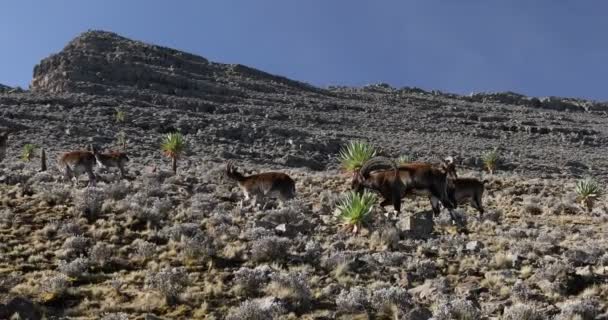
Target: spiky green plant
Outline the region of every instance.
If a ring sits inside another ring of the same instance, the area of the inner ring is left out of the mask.
[[[500,156],[498,151],[497,148],[492,149],[494,150],[487,151],[483,153],[481,158],[484,165],[485,169],[487,169],[490,174],[493,174],[500,160]]]
[[[370,159],[376,155],[376,150],[369,144],[365,142],[361,141],[351,141],[341,150],[339,155],[342,165],[344,169],[351,172],[359,169],[366,161]]]
[[[164,140],[161,146],[161,148],[164,154],[172,159],[172,168],[174,173],[178,172],[177,171],[177,161],[178,159],[186,148],[186,143],[183,137],[178,131],[174,133],[170,133],[166,135]]]
[[[377,199],[376,194],[366,191],[361,194],[351,191],[344,196],[337,206],[340,216],[349,227],[352,228],[352,233],[357,233],[362,224],[366,221],[370,214],[373,206]]]
[[[117,123],[121,123],[125,122],[126,118],[126,113],[124,110],[117,108],[116,109],[115,108],[116,112],[115,118]]]
[[[397,160],[397,164],[399,165],[406,164],[412,162],[413,158],[407,155],[401,155]]]
[[[126,150],[127,146],[127,138],[126,134],[122,129],[117,135],[117,143],[119,146],[123,151]]]
[[[24,145],[23,150],[21,156],[22,160],[27,162],[31,161],[34,156],[34,153],[37,147],[36,146],[36,145],[29,143],[28,143]]]
[[[596,199],[601,195],[602,191],[601,187],[597,181],[589,177],[582,180],[577,181],[575,189],[577,196],[577,200],[586,208],[588,212],[592,211]]]

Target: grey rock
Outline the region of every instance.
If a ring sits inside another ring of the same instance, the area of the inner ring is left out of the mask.
[[[397,226],[401,231],[410,236],[414,238],[426,239],[429,238],[434,228],[434,223],[431,211],[423,213],[406,215],[397,222]]]
[[[471,241],[466,244],[466,250],[476,252],[482,249],[485,246],[479,241]]]

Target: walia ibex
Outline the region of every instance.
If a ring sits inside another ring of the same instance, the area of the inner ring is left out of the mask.
[[[448,177],[457,178],[454,161],[450,156],[442,161],[438,167],[428,163],[412,163],[402,164],[398,166],[394,161],[384,157],[376,157],[369,160],[353,175],[353,179],[351,183],[351,189],[360,192],[367,188],[378,192],[384,199],[380,205],[384,206],[392,204],[396,213],[400,212],[402,198],[408,194],[415,193],[425,193],[437,199],[447,208],[454,219],[451,210],[456,209],[456,204],[451,201],[448,192]]]
[[[89,184],[93,187],[96,183],[96,177],[93,170],[94,167],[97,162],[95,149],[91,147],[91,151],[85,150],[72,151],[66,152],[60,155],[57,163],[59,170],[63,172],[66,180],[70,180],[75,179],[75,184],[78,185],[78,176],[83,173],[87,173],[89,180]]]
[[[126,178],[126,172],[127,172],[125,168],[130,159],[125,152],[113,151],[103,153],[94,153],[98,166],[102,167],[107,169],[112,167],[116,167],[120,170],[121,178]]]
[[[245,196],[245,200],[252,200],[254,205],[263,199],[263,197],[270,197],[268,196],[278,197],[281,202],[294,198],[296,193],[294,180],[286,174],[279,172],[266,172],[247,176],[237,171],[237,169],[231,160],[226,165],[226,175],[230,178],[236,181],[243,192]]]
[[[448,196],[455,205],[466,203],[464,202],[468,200],[472,207],[476,209],[479,213],[480,220],[485,212],[482,205],[482,199],[485,188],[485,184],[489,181],[485,180],[481,181],[475,178],[457,178],[455,179],[450,179],[448,186]],[[440,201],[438,198],[431,196],[431,204],[435,215],[440,214]]]

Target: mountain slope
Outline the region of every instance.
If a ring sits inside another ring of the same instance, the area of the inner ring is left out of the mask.
[[[372,85],[361,88],[334,87],[322,89],[243,66],[216,63],[188,53],[131,40],[109,32],[91,31],[78,36],[60,52],[49,57],[36,66],[30,92],[0,96],[3,115],[14,128],[30,128],[21,133],[31,141],[44,140],[52,151],[81,146],[93,141],[107,147],[114,145],[116,135],[121,129],[127,133],[134,152],[140,157],[135,165],[161,160],[157,145],[161,134],[179,129],[192,141],[191,156],[223,159],[228,157],[260,163],[317,169],[337,166],[335,155],[346,141],[366,138],[390,155],[407,154],[419,159],[435,161],[447,155],[457,156],[461,165],[480,168],[479,154],[496,146],[505,160],[502,168],[535,174],[606,175],[601,168],[608,164],[596,151],[608,145],[607,116],[601,103],[570,99],[533,99],[512,93],[478,94],[467,97],[411,88],[394,89],[387,85]],[[125,109],[128,120],[126,124],[114,123],[115,108]]]

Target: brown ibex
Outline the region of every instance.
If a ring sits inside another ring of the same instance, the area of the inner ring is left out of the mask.
[[[245,200],[252,200],[254,205],[264,197],[267,196],[277,196],[281,202],[294,198],[296,193],[294,180],[285,173],[277,172],[267,172],[246,176],[239,172],[238,172],[232,161],[229,161],[226,166],[226,175],[230,178],[237,181],[238,184],[245,196]]]
[[[448,194],[448,177],[457,178],[454,161],[451,157],[445,158],[438,167],[428,163],[410,163],[397,166],[394,161],[383,157],[377,157],[371,159],[364,164],[359,171],[355,172],[350,188],[358,192],[362,192],[365,188],[377,191],[384,199],[380,205],[384,206],[392,204],[396,213],[400,212],[402,198],[408,194],[415,193],[427,193],[439,200],[452,214],[451,210],[456,209],[456,204],[450,201]]]
[[[87,173],[89,180],[89,184],[93,187],[96,183],[96,177],[93,170],[94,167],[97,162],[96,155],[95,157],[96,152],[93,148],[93,151],[89,151],[83,150],[66,152],[60,155],[58,162],[58,169],[63,172],[66,179],[71,180],[75,179],[75,184],[78,185],[78,176],[83,173]]]
[[[121,178],[126,178],[126,171],[125,167],[127,163],[130,159],[125,152],[111,151],[106,153],[99,153],[95,152],[95,156],[98,166],[106,168],[116,167],[120,170]]]
[[[479,212],[479,218],[481,219],[484,213],[484,210],[482,204],[482,199],[485,188],[486,180],[481,181],[475,178],[458,178],[456,179],[451,179],[451,181],[448,185],[448,196],[453,204],[454,202],[456,205],[465,203],[465,201],[469,200],[470,205]],[[440,210],[440,201],[438,198],[431,196],[431,204],[435,215],[439,214]]]

